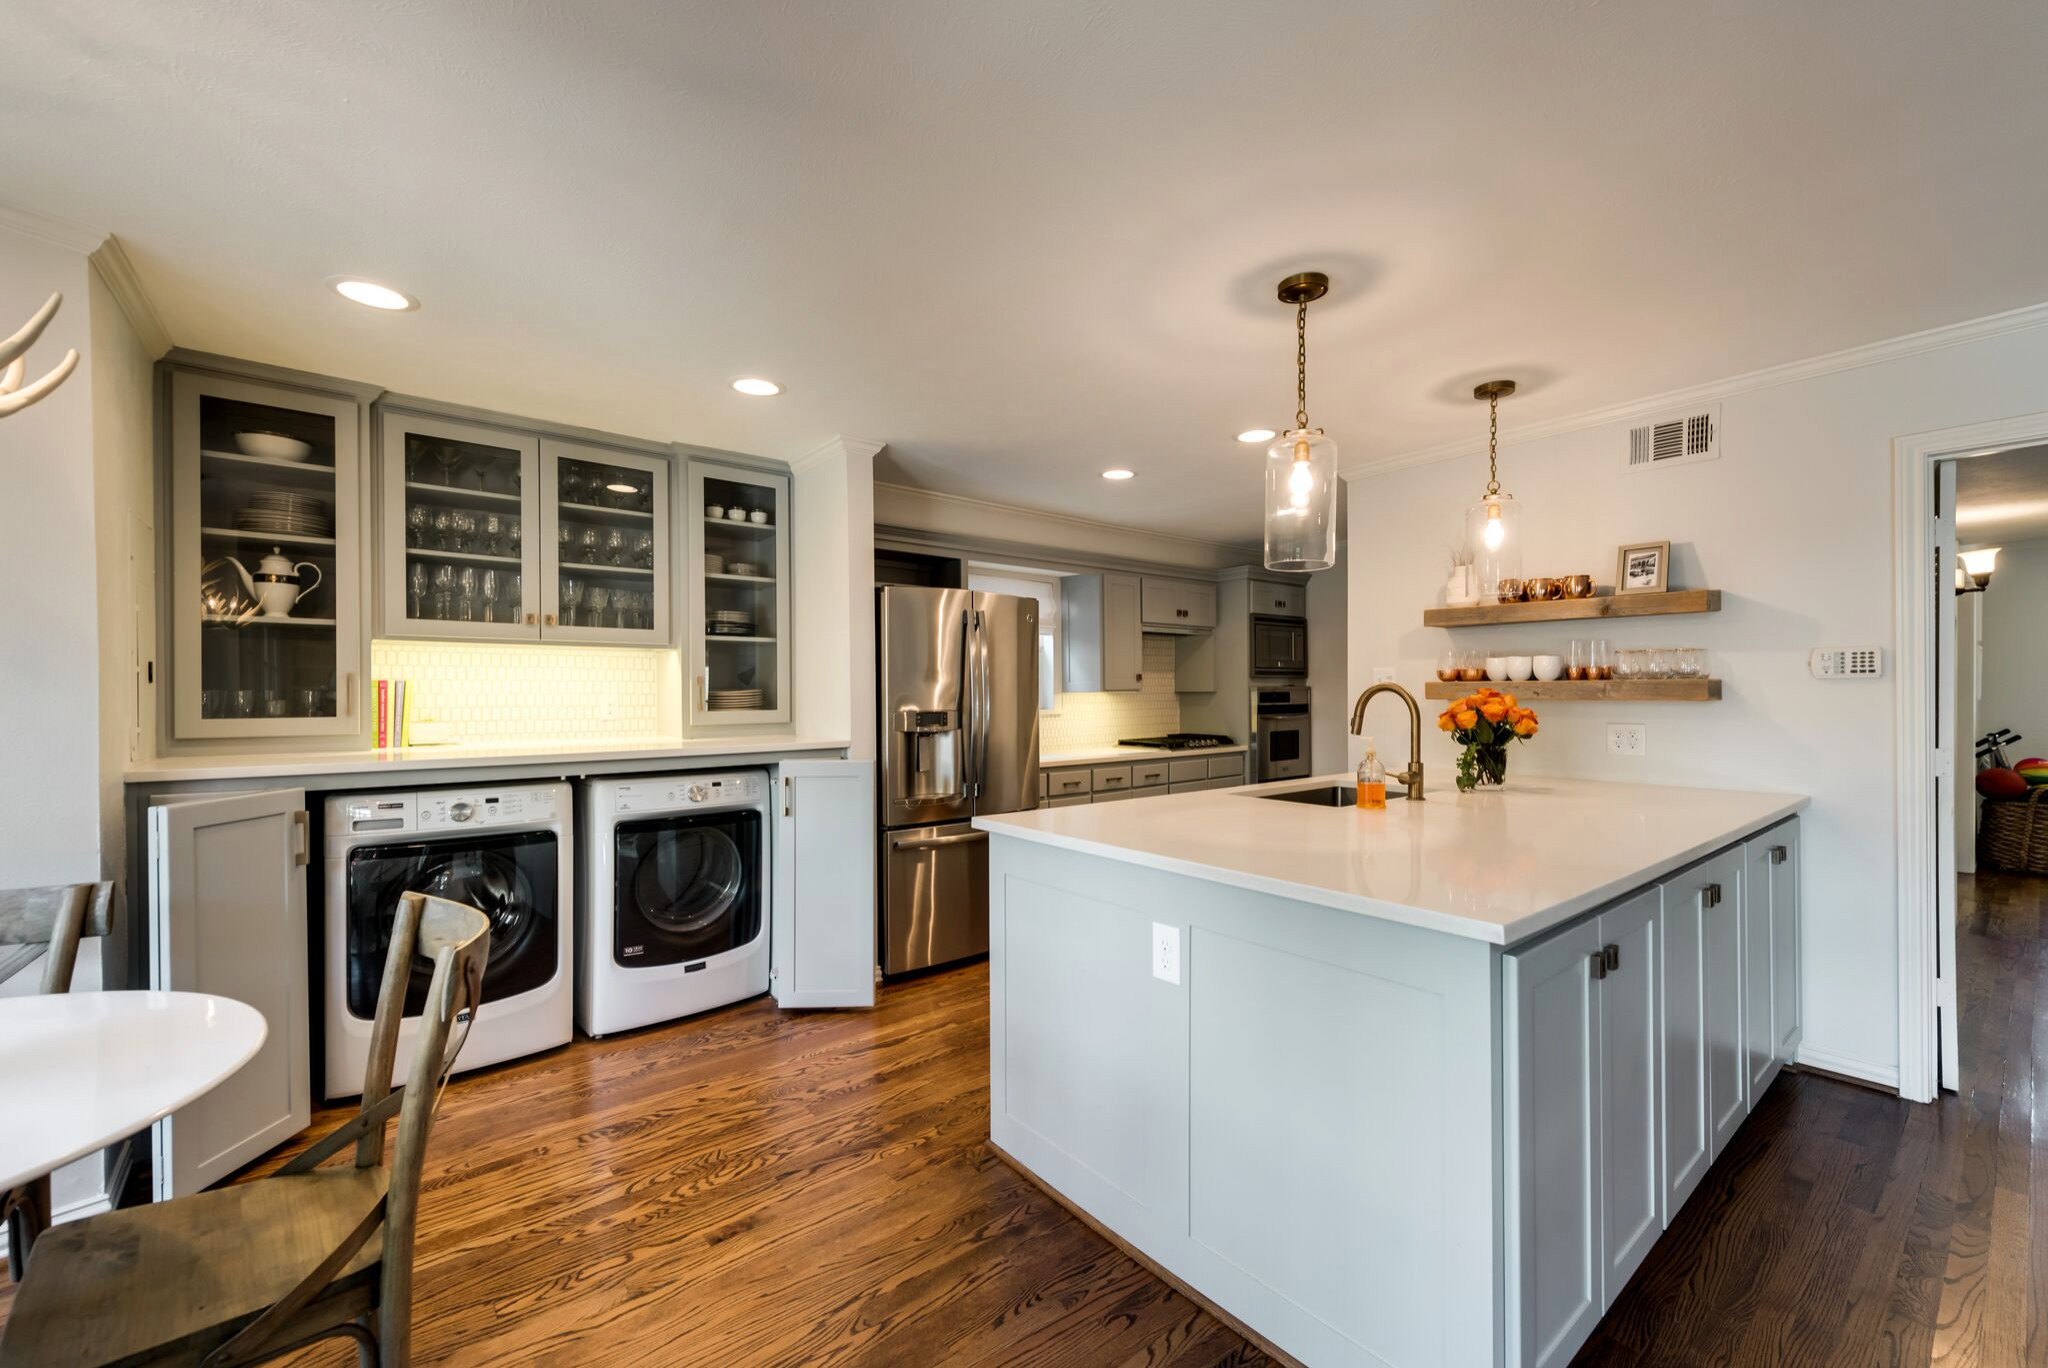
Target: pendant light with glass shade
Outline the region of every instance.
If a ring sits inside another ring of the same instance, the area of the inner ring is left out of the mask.
[[[1265,480],[1264,565],[1269,570],[1303,572],[1326,570],[1334,565],[1337,447],[1320,428],[1309,428],[1306,406],[1306,352],[1305,329],[1307,305],[1328,292],[1329,278],[1321,272],[1303,272],[1284,279],[1277,288],[1280,301],[1297,307],[1297,409],[1294,428],[1279,435],[1267,449]]]
[[[1489,402],[1489,481],[1482,499],[1468,508],[1466,522],[1466,545],[1472,556],[1477,589],[1482,601],[1496,600],[1500,581],[1521,579],[1521,534],[1519,509],[1512,496],[1500,490],[1497,457],[1499,400],[1516,392],[1516,381],[1504,379],[1483,382],[1474,388],[1474,397]]]

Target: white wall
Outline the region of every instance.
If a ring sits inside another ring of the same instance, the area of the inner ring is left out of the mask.
[[[1982,624],[1982,690],[1977,735],[2005,726],[2022,735],[2011,760],[2048,754],[2048,539],[2003,546],[1990,586],[1984,594],[1964,596],[1963,602],[1975,601],[1980,605]]]
[[[1721,614],[1609,623],[1598,631],[1616,645],[1694,645],[1708,648],[1713,672],[1727,680],[1725,700],[1709,704],[1541,704],[1542,736],[1514,753],[1510,771],[1642,782],[1805,792],[1815,800],[1805,820],[1804,1060],[1875,1081],[1896,1082],[1898,1051],[1894,806],[1892,440],[1898,436],[2048,408],[2048,328],[2034,326],[1776,385],[1754,378],[1723,397],[1722,460],[1634,474],[1625,470],[1625,421],[1518,442],[1512,401],[1502,409],[1501,483],[1525,506],[1526,573],[1590,572],[1610,584],[1618,544],[1667,538],[1674,544],[1673,586],[1721,588]],[[1590,626],[1442,630],[1422,627],[1421,609],[1439,602],[1463,509],[1485,485],[1483,430],[1468,455],[1407,469],[1349,473],[1350,526],[1375,528],[1372,551],[1350,559],[1351,690],[1385,664],[1419,696],[1445,643],[1560,647]],[[1888,673],[1880,682],[1822,683],[1809,677],[1806,653],[1816,644],[1885,645]],[[1612,720],[1647,724],[1649,755],[1632,761],[1606,754],[1603,729]],[[1446,736],[1426,727],[1425,755],[1438,795],[1449,799],[1454,749]]]
[[[1163,566],[1218,570],[1261,560],[1259,547],[1207,542],[1104,521],[1087,520],[898,485],[873,485],[875,524],[883,529],[898,528],[973,542],[999,542],[1042,550],[1050,557],[1088,564],[1098,560],[1133,561]],[[1247,503],[1256,498],[1256,486],[1247,485]]]
[[[1348,657],[1348,543],[1339,541],[1336,564],[1328,571],[1315,573],[1308,581],[1309,685],[1311,692],[1311,760],[1314,774],[1355,771],[1357,760],[1350,756],[1349,715],[1353,694],[1346,689],[1350,673]],[[1405,754],[1382,742],[1384,756],[1401,756],[1399,763],[1405,763]]]

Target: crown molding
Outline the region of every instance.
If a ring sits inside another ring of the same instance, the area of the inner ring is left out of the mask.
[[[1514,427],[1514,440],[1519,443],[1662,415],[1677,409],[1901,359],[1936,350],[2048,326],[2048,302],[1910,334],[1579,413]],[[1339,473],[1348,478],[1422,466],[1484,453],[1484,439],[1463,439],[1387,457],[1340,464]]]
[[[837,435],[809,451],[791,460],[788,466],[793,473],[801,473],[813,466],[834,458],[871,459],[886,446],[886,442],[843,435]]]
[[[0,203],[0,229],[11,230],[84,255],[92,253],[110,236],[103,230]]]
[[[1156,531],[1068,514],[937,491],[920,487],[877,481],[874,487],[878,495],[886,491],[979,515],[1027,519],[1069,527],[1086,534],[1111,536],[1125,540],[1148,540],[1224,554],[1226,558],[1261,557],[1263,548],[1253,545],[1215,541],[1173,533]]]
[[[89,255],[89,261],[122,310],[152,359],[164,356],[173,345],[168,331],[148,298],[118,237],[109,236]]]

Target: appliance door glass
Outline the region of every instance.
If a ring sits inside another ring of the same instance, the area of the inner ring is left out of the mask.
[[[662,965],[701,960],[750,945],[764,929],[759,884],[762,817],[753,810],[621,822],[616,828],[613,961],[620,966]]]
[[[1306,753],[1308,733],[1304,719],[1265,717],[1258,721],[1259,777],[1264,780],[1305,776],[1309,770],[1309,761]]]
[[[900,973],[984,953],[988,951],[988,835],[962,823],[884,832],[884,867],[883,972]]]
[[[883,826],[962,819],[972,812],[967,746],[968,737],[967,638],[973,596],[968,591],[892,586],[878,592],[879,741]]]
[[[490,941],[482,989],[482,1001],[498,1000],[541,987],[553,979],[559,965],[558,838],[553,831],[466,835],[458,839],[356,847],[347,856],[347,1006],[353,1017],[372,1020],[400,894],[411,891],[431,894],[478,908],[490,921]],[[433,967],[430,959],[416,953],[406,991],[404,1014],[415,1017],[423,1010]]]
[[[1253,616],[1251,626],[1252,673],[1266,675],[1306,675],[1308,668],[1305,622],[1300,619],[1265,616]]]
[[[974,811],[985,814],[1036,809],[1039,799],[1038,727],[1039,605],[1034,598],[977,592],[973,596],[974,619],[968,639],[970,665],[972,770],[977,784]]]

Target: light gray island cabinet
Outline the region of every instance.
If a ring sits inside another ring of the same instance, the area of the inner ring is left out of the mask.
[[[998,1151],[1077,1212],[1286,1361],[1310,1365],[1563,1367],[1580,1346],[1798,1043],[1798,796],[1530,780],[1490,795],[1444,794],[1374,813],[1262,799],[1255,794],[1334,783],[1323,780],[978,818],[991,837],[991,1138]]]

